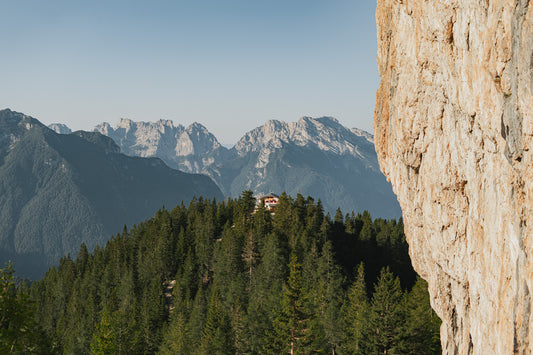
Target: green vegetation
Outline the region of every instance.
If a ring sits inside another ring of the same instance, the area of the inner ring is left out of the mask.
[[[50,266],[56,264],[61,256],[75,253],[83,241],[92,250],[97,243],[101,245],[113,234],[120,231],[124,224],[130,225],[148,218],[163,205],[173,206],[181,201],[189,201],[195,195],[223,198],[222,193],[207,176],[186,174],[169,168],[157,159],[133,158],[120,154],[118,146],[109,138],[93,132],[77,132],[67,135],[56,134],[36,120],[8,110],[0,110],[0,260],[13,260],[16,265],[17,275],[34,279],[40,279]]]
[[[289,143],[270,151],[265,167],[260,170],[262,178],[256,178],[259,172],[257,166],[260,152],[256,151],[241,152],[231,159],[222,161],[208,168],[208,175],[212,176],[226,196],[238,196],[244,187],[257,191],[285,191],[293,196],[301,191],[304,195],[321,196],[323,205],[325,211],[334,211],[339,206],[345,210],[365,210],[384,216],[391,217],[401,215],[401,210],[390,185],[379,170],[376,153],[373,144],[363,138],[353,136],[354,143],[362,156],[356,156],[349,154],[338,154],[320,149],[312,144],[301,146]],[[338,130],[339,135],[353,134],[339,125]]]
[[[44,353],[51,352],[50,346],[44,334],[40,331],[40,327],[35,321],[35,305],[29,298],[28,294],[27,283],[22,283],[18,288],[18,292],[15,286],[13,265],[9,264],[0,270],[0,353],[5,354]]]
[[[49,348],[52,353],[83,354],[127,354],[150,353],[177,354],[371,354],[440,354],[438,333],[440,322],[430,308],[426,284],[416,276],[410,265],[401,221],[372,219],[368,213],[344,215],[338,210],[333,219],[323,213],[321,202],[299,195],[294,199],[282,194],[274,216],[260,208],[254,215],[254,199],[248,190],[238,199],[218,203],[200,198],[192,201],[188,207],[181,205],[170,211],[162,209],[152,218],[112,238],[103,249],[97,246],[91,254],[83,244],[75,260],[62,258],[57,268],[51,268],[43,279],[20,291],[35,308],[33,321],[52,343]]]

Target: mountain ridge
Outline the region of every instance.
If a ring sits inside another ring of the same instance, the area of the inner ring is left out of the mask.
[[[269,120],[263,125],[248,132],[230,149],[224,147],[202,124],[194,123],[186,128],[166,120],[136,123],[122,118],[114,129],[108,123],[97,125],[94,129],[114,139],[124,153],[142,156],[158,156],[170,166],[184,171],[204,173],[215,181],[226,196],[238,196],[243,190],[250,189],[259,194],[273,191],[294,194],[299,193],[320,197],[327,211],[333,213],[339,205],[344,212],[369,210],[374,216],[395,218],[402,215],[391,188],[379,168],[371,134],[356,128],[349,129],[340,124],[336,118],[324,116],[319,118],[303,117],[297,121],[288,123],[277,120]],[[181,135],[192,126],[197,128],[193,134]],[[188,150],[179,148],[188,144],[192,147]],[[350,181],[349,175],[357,177],[355,181]]]
[[[58,134],[31,117],[8,110],[1,110],[0,115],[1,141],[0,150],[0,257],[5,260],[13,259],[17,263],[19,272],[24,275],[34,277],[68,253],[74,255],[83,241],[91,250],[96,244],[102,244],[125,225],[129,225],[150,216],[163,205],[173,206],[183,201],[188,203],[194,196],[215,197],[222,200],[223,195],[210,178],[202,175],[189,174],[169,168],[161,159],[132,157],[121,154],[118,145],[110,138],[99,133],[79,131],[71,134]]]

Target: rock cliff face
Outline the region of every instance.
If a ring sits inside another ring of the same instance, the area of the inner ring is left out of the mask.
[[[137,122],[127,119],[121,119],[114,129],[108,122],[97,125],[94,130],[111,138],[120,146],[123,153],[131,156],[150,157],[157,156],[170,166],[191,173],[200,173],[207,166],[213,163],[215,157],[226,154],[226,150],[205,127],[198,123],[194,123],[187,127],[180,125],[175,126],[171,120],[160,120],[156,122]]]
[[[49,128],[59,134],[68,134],[72,133],[71,129],[67,126],[65,124],[57,123],[53,123],[47,126]]]
[[[438,0],[432,1],[378,0],[376,17],[378,30],[378,64],[381,82],[377,95],[374,126],[376,147],[382,170],[390,180],[401,205],[411,256],[415,269],[428,281],[433,306],[443,321],[441,336],[444,352],[452,354],[493,354],[530,353],[533,346],[533,327],[531,313],[531,295],[533,276],[533,157],[531,150],[533,135],[533,7],[528,0]]]
[[[287,123],[285,122],[274,120],[267,121],[264,125],[253,130],[245,134],[234,147],[237,152],[241,156],[251,152],[260,152],[267,148],[278,148],[285,144],[292,144],[298,146],[314,147],[324,152],[329,152],[341,155],[348,154],[357,157],[361,157],[367,161],[371,160],[370,156],[375,156],[372,141],[372,137],[369,133],[359,129],[354,128],[350,130],[340,124],[335,118],[329,117],[314,118],[310,117],[302,117],[296,122]]]

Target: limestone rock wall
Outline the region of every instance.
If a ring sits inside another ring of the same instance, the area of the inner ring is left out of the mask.
[[[530,353],[533,346],[533,318],[531,314],[531,297],[533,278],[533,156],[531,151],[533,134],[533,4],[527,0],[377,0],[378,54],[377,59],[381,81],[377,95],[374,124],[376,148],[382,170],[391,181],[402,208],[410,253],[415,269],[429,284],[432,305],[443,321],[441,336],[444,352],[451,354],[495,354]]]

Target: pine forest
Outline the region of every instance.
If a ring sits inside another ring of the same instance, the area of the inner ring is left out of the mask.
[[[321,202],[298,194],[295,199],[283,193],[273,213],[258,207],[251,191],[244,191],[239,198],[220,202],[198,198],[169,210],[162,208],[149,220],[124,229],[104,246],[90,251],[82,244],[75,259],[66,256],[40,280],[31,283],[14,279],[13,264],[2,268],[0,278],[0,353],[73,354],[427,354],[441,353],[439,335],[440,321],[430,307],[427,285],[412,269],[401,220],[372,219],[368,212],[344,215],[339,209],[333,217],[324,212]]]

